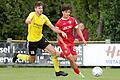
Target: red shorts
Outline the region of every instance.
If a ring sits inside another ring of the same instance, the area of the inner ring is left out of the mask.
[[[62,57],[70,55],[70,54],[75,55],[76,55],[76,49],[74,45],[75,44],[67,45],[67,50],[65,49],[63,45],[60,44],[59,46],[61,47],[62,51],[60,55]]]

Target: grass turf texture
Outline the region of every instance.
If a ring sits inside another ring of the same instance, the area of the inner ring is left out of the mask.
[[[82,72],[85,76],[85,79],[82,79],[80,75],[79,77],[74,74],[72,69],[70,68],[61,68],[61,70],[69,73],[69,76],[65,77],[56,77],[54,71],[54,69],[52,68],[40,68],[36,67],[38,68],[30,67],[21,67],[23,68],[16,67],[16,68],[9,67],[7,68],[0,68],[0,80],[120,80],[120,68],[101,68],[103,69],[103,73],[102,76],[98,77],[94,77],[91,72],[92,70],[92,68],[80,68]]]

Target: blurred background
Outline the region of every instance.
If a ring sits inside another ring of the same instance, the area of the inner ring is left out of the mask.
[[[65,3],[71,3],[73,10],[71,15],[77,19],[79,21],[77,22],[82,21],[89,31],[89,40],[101,40],[110,39],[113,41],[120,41],[120,17],[119,11],[120,13],[120,0],[40,0],[43,1],[45,3],[44,12],[44,14],[48,16],[52,23],[55,24],[60,16],[61,18],[61,13],[60,8],[61,10],[61,5]],[[24,40],[26,39],[27,31],[27,25],[25,24],[25,20],[29,13],[34,10],[33,6],[34,6],[35,1],[31,0],[0,0],[1,5],[0,6],[0,40],[6,40],[7,38],[11,38],[17,40]],[[51,41],[55,41],[56,39],[56,34],[46,27],[44,32],[47,39]]]

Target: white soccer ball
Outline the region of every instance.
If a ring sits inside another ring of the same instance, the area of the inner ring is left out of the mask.
[[[94,67],[92,70],[92,72],[93,76],[97,77],[101,76],[103,72],[102,68],[98,67]]]

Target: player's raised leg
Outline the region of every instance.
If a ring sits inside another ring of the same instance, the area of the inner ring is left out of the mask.
[[[69,74],[62,71],[60,71],[59,64],[56,54],[56,52],[52,45],[50,44],[44,49],[47,50],[52,56],[52,61],[53,63],[56,76],[67,76]]]
[[[14,53],[13,60],[12,60],[14,64],[18,58],[24,61],[29,61],[30,55],[22,54],[18,53]]]
[[[66,50],[65,51],[62,47],[62,51],[64,52],[60,53],[65,56],[65,58],[69,60],[70,64],[74,71],[77,75],[81,75],[82,78],[84,78],[84,76],[79,69],[77,64],[76,63],[74,56],[70,54],[70,49],[69,48]]]

